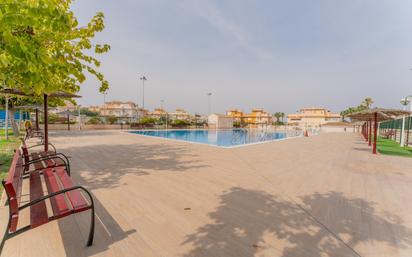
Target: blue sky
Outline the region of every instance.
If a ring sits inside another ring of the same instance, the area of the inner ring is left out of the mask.
[[[95,43],[109,43],[113,50],[100,58],[103,62],[101,69],[111,84],[107,100],[128,100],[142,102],[142,86],[138,79],[141,74],[147,76],[145,103],[150,109],[160,106],[160,100],[164,99],[167,109],[183,108],[191,112],[206,113],[208,104],[207,93],[213,92],[212,106],[213,112],[222,112],[234,107],[247,111],[254,107],[262,107],[271,112],[294,112],[303,106],[324,106],[333,111],[340,111],[348,106],[357,105],[364,97],[369,96],[375,100],[375,105],[381,107],[399,107],[400,98],[412,92],[412,1],[402,0],[315,0],[311,1],[297,0],[280,1],[274,0],[141,0],[76,0],[72,7],[82,25],[98,11],[103,11],[106,18],[106,29],[96,37]],[[79,102],[84,105],[102,104],[103,96],[98,94],[98,83],[90,78],[84,84],[81,91],[83,98]]]

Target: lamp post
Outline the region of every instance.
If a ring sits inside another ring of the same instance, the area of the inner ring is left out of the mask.
[[[81,130],[81,105],[78,105],[78,123],[79,121],[78,125],[78,129]]]
[[[8,140],[9,139],[8,128],[8,122],[9,116],[8,118],[9,114],[8,112],[9,98],[7,94],[5,97],[6,102],[5,100],[5,140]]]
[[[165,111],[165,128],[167,131],[168,127],[168,112],[162,108],[164,108],[164,102],[165,102],[164,100],[160,100],[161,104],[161,110],[164,111]]]
[[[211,101],[212,93],[209,92],[207,95],[208,95],[208,113],[210,116],[211,112]]]
[[[405,137],[404,133],[405,129],[405,125],[406,115],[403,115],[402,120],[402,124],[400,136],[401,136],[400,141],[400,145],[401,147],[405,146]],[[410,95],[409,95],[402,99],[401,100],[400,102],[403,106],[403,110],[406,110],[407,105],[410,103],[410,99],[412,96]],[[412,104],[411,106],[411,111],[412,109]],[[409,134],[409,131],[408,132]]]
[[[143,89],[142,100],[142,108],[145,109],[145,81],[147,81],[147,78],[145,76],[141,76],[143,77],[140,77],[140,79],[142,82]]]
[[[70,114],[69,109],[66,110],[67,114],[67,119],[68,131],[70,131]]]
[[[105,91],[104,93],[103,91],[104,105],[106,104],[106,99],[107,91]]]

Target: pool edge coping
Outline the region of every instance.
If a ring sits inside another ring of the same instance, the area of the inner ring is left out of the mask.
[[[145,131],[143,130],[126,130],[128,131],[123,131],[124,133],[133,134],[138,136],[145,137],[154,138],[160,140],[165,140],[175,142],[181,142],[185,143],[201,145],[214,147],[219,148],[228,149],[239,148],[243,147],[256,145],[269,143],[272,142],[277,142],[286,140],[291,139],[301,138],[305,136],[303,135],[295,136],[272,140],[263,141],[259,142],[229,146],[221,146],[212,144],[196,142],[186,140],[182,140],[170,138],[147,135],[146,135],[135,133],[131,133],[134,131]],[[317,136],[317,134],[315,134],[311,136]],[[147,130],[150,131],[154,131],[152,130]]]

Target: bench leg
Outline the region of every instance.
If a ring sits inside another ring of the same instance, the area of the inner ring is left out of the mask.
[[[5,232],[0,245],[0,257],[5,243],[5,242],[8,238],[8,228],[6,228],[6,232]]]
[[[89,235],[88,239],[87,244],[88,247],[92,245],[93,243],[94,235],[95,219],[95,212],[94,207],[92,204],[91,213],[91,219]]]

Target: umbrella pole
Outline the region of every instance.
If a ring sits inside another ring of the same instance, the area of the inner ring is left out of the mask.
[[[19,111],[19,124],[18,122],[19,126],[19,131],[21,129],[22,125],[22,116],[23,114],[21,108]]]
[[[44,150],[47,151],[48,151],[48,97],[45,93],[44,95]]]
[[[369,141],[368,145],[371,146],[372,144],[372,118],[369,122]]]
[[[373,154],[377,154],[377,131],[378,125],[377,116],[377,112],[375,112],[374,115],[374,135],[373,150]]]
[[[5,109],[5,140],[8,140],[9,139],[8,130],[8,99],[9,101],[8,96],[7,94],[5,98],[6,102],[5,100],[6,104],[5,102],[6,107],[5,105],[6,108]]]
[[[35,124],[36,126],[36,130],[39,131],[39,111],[37,107],[36,109],[36,113],[35,111],[36,119],[35,123],[37,124]]]

